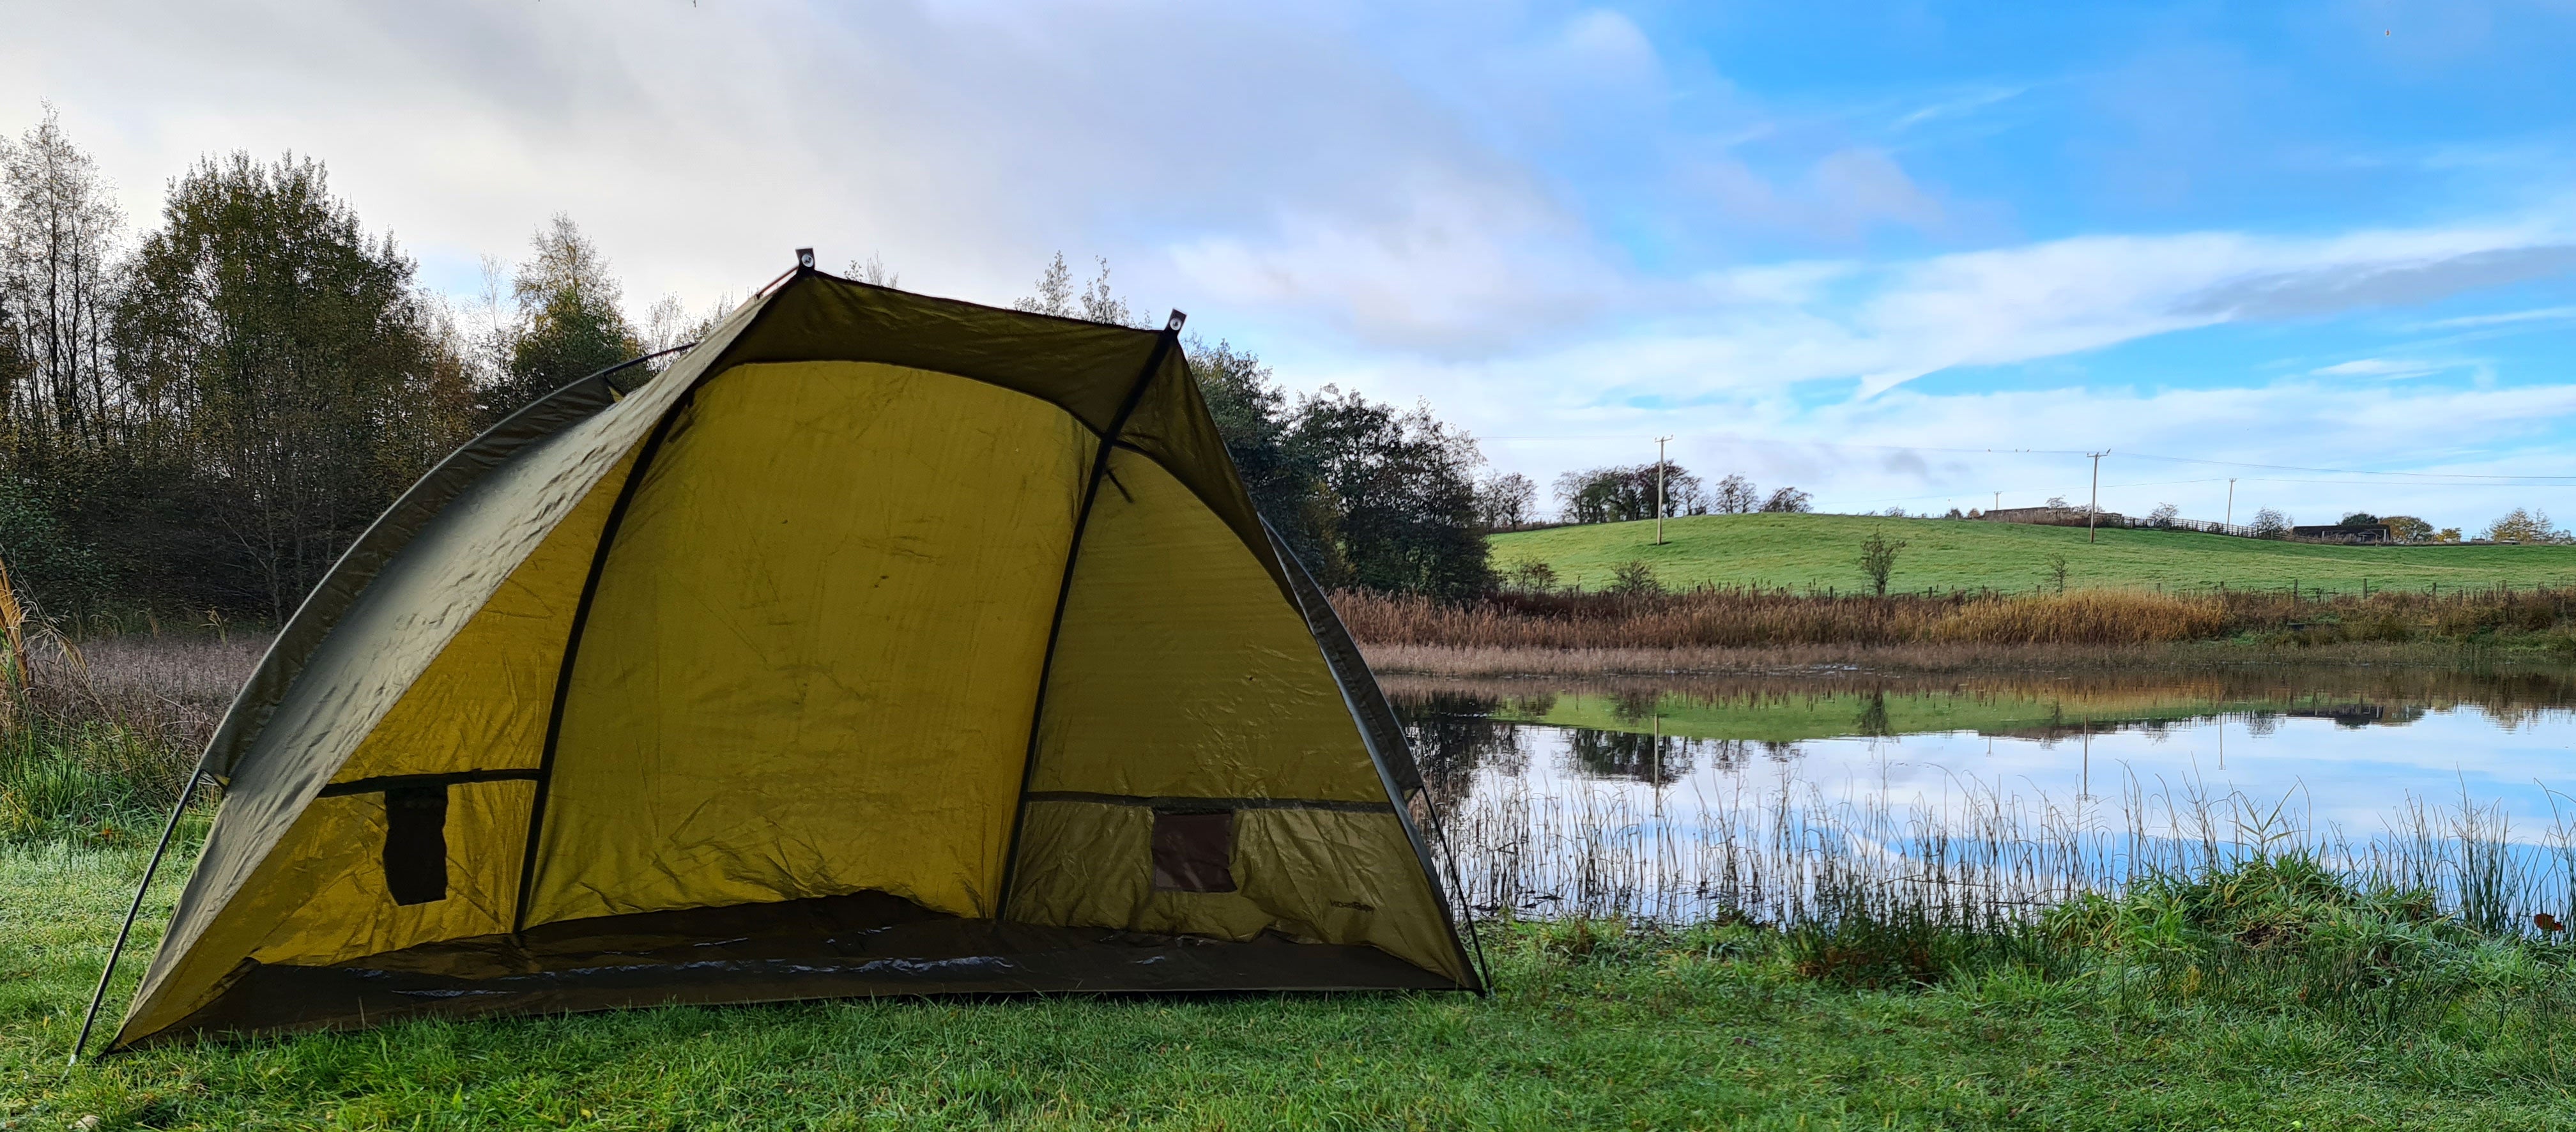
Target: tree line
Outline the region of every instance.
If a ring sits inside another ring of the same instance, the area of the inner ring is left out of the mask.
[[[94,160],[71,141],[51,108],[19,138],[0,138],[0,556],[18,587],[54,616],[182,611],[275,622],[290,613],[348,544],[408,485],[457,445],[534,398],[594,371],[701,336],[722,308],[694,315],[674,296],[653,304],[640,325],[628,319],[610,263],[568,216],[540,225],[518,263],[486,258],[481,295],[455,300],[422,284],[417,262],[332,190],[326,166],[310,157],[206,156],[169,181],[159,213],[132,232]],[[1251,352],[1193,338],[1188,349],[1209,404],[1262,512],[1327,585],[1461,598],[1489,586],[1476,441],[1420,404],[1406,409],[1333,388],[1292,396]],[[1131,325],[1139,321],[1101,272],[1081,286],[1059,254],[1019,307]],[[898,277],[877,259],[847,267],[852,278],[892,286]]]
[[[170,180],[159,213],[132,234],[94,160],[72,143],[51,108],[18,139],[0,138],[0,550],[19,585],[57,615],[137,609],[208,611],[274,621],[292,610],[341,551],[403,489],[460,442],[543,392],[658,345],[684,340],[695,327],[675,298],[656,304],[644,328],[629,324],[604,256],[560,215],[533,234],[526,258],[513,266],[487,259],[483,301],[456,303],[421,285],[416,262],[333,192],[323,163],[290,154],[267,162],[242,153],[204,157]]]

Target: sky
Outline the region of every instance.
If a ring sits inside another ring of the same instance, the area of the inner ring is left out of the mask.
[[[0,0],[0,132],[20,133],[50,105],[115,182],[135,232],[151,226],[167,181],[205,154],[313,155],[370,226],[392,233],[435,289],[475,293],[487,255],[514,261],[546,217],[569,213],[610,257],[635,312],[668,293],[701,310],[742,298],[812,245],[827,266],[877,256],[909,289],[999,304],[1023,293],[1055,252],[1087,271],[1101,259],[1139,313],[1186,310],[1191,332],[1258,352],[1291,389],[1333,385],[1433,411],[1478,436],[1492,468],[1548,482],[1565,469],[1652,460],[1658,436],[1688,469],[1809,489],[1821,510],[1931,510],[2085,499],[2097,451],[2104,508],[2243,521],[2260,506],[2319,523],[2356,509],[2475,529],[2515,505],[2576,514],[2576,3],[1992,3],[1305,4],[471,0],[435,4]]]

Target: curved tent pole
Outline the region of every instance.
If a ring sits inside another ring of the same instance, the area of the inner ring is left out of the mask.
[[[118,960],[131,932],[152,881],[172,839],[190,798],[204,775],[205,764],[201,756],[179,795],[146,867],[101,973],[97,986],[85,1012],[83,1023],[65,1065],[76,1065],[88,1041]]]
[[[1005,843],[1002,871],[993,919],[998,922],[1007,919],[1012,902],[1021,838],[1029,804],[1028,793],[1038,762],[1047,688],[1085,533],[1112,455],[1125,427],[1177,344],[1186,314],[1173,309],[1163,331],[1159,333],[1138,376],[1106,430],[1100,436],[1075,517],[1033,701],[1023,771],[1016,795],[1012,824]]]

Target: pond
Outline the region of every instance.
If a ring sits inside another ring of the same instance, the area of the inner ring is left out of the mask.
[[[2459,912],[2498,928],[2542,910],[2566,917],[2576,876],[2576,750],[2576,670],[2494,672],[2351,667],[2249,668],[2200,672],[1893,678],[1857,674],[1579,682],[1390,678],[1386,684],[1444,812],[1463,899],[1487,914],[1619,914],[1665,919],[1743,916],[1786,921],[1830,913],[1836,900],[1891,900],[1965,918],[2008,915],[2087,889],[2115,889],[2141,875],[2261,852],[2308,851],[2363,880],[2435,889]]]

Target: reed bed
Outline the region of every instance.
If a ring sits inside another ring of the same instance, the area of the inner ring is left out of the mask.
[[[2143,648],[2246,635],[2284,644],[2449,642],[2545,634],[2542,644],[2576,656],[2576,589],[2501,587],[2441,592],[2379,591],[2368,595],[2218,589],[2185,593],[2132,589],[2094,589],[2038,594],[1967,592],[1873,596],[1749,587],[1705,587],[1682,592],[1499,592],[1464,604],[1348,590],[1335,596],[1335,604],[1356,639],[1376,649],[1403,648],[1586,652],[1605,655],[1719,649],[1781,652],[1910,646],[1936,656],[1957,649]]]
[[[175,799],[191,765],[268,643],[264,635],[128,635],[74,642],[54,634],[35,634],[22,645],[24,680],[0,691],[0,840],[74,833],[100,840],[117,841]]]

